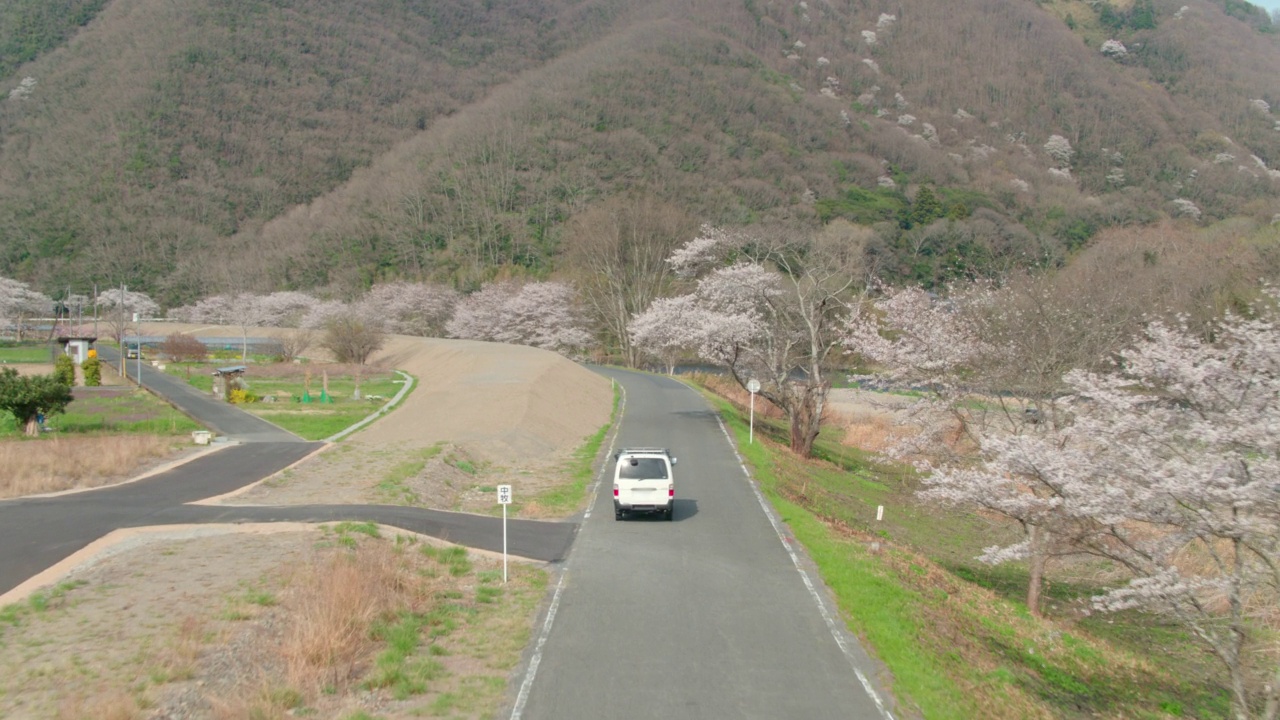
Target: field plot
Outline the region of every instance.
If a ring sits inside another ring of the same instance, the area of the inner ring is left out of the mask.
[[[231,391],[231,399],[237,406],[308,440],[321,440],[340,432],[386,404],[402,388],[403,378],[389,369],[337,364],[308,364],[277,363],[248,366],[238,388]],[[173,363],[165,366],[165,372],[183,378],[194,387],[212,393],[214,386],[213,366],[207,363]]]
[[[159,398],[129,386],[73,387],[73,399],[65,413],[46,418],[44,431],[36,438],[25,437],[10,414],[0,410],[0,466],[6,470],[0,477],[0,498],[101,486],[120,481],[194,450],[189,434],[200,427]]]

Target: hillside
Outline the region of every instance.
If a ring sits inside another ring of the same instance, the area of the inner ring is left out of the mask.
[[[127,282],[172,305],[224,290],[320,289],[340,296],[392,277],[448,281],[465,290],[496,274],[548,274],[571,270],[560,249],[576,239],[574,219],[612,203],[656,203],[696,223],[738,224],[782,220],[813,226],[840,217],[874,228],[865,251],[880,274],[930,284],[1022,265],[1060,265],[1109,227],[1151,224],[1171,216],[1199,225],[1239,216],[1248,235],[1280,213],[1280,77],[1280,39],[1259,9],[1237,1],[1087,3],[1075,0],[833,1],[706,0],[700,3],[542,0],[502,6],[465,0],[340,3],[324,0],[112,0],[68,5],[68,23],[3,78],[7,98],[0,103],[0,273],[47,289]],[[14,28],[0,23],[0,47],[13,46]]]

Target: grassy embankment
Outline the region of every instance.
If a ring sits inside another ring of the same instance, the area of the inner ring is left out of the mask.
[[[813,461],[800,461],[786,449],[786,423],[756,416],[755,443],[749,445],[746,409],[708,391],[708,398],[720,412],[764,493],[816,563],[850,627],[893,674],[890,686],[903,705],[931,720],[982,718],[1227,718],[1230,710],[1221,672],[1179,627],[1145,614],[1086,615],[1087,598],[1101,590],[1097,580],[1107,568],[1087,562],[1056,566],[1049,579],[1044,620],[1031,616],[1024,602],[1027,568],[1016,565],[987,567],[973,560],[984,547],[1015,535],[1018,529],[971,514],[944,511],[916,500],[919,481],[914,472],[840,443],[846,428],[827,427],[819,438]],[[875,520],[879,506],[886,508],[883,521]]]

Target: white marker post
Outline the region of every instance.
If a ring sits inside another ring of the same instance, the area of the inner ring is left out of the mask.
[[[503,579],[505,585],[507,582],[507,506],[511,503],[512,497],[512,489],[511,485],[501,485],[497,486],[498,502],[502,505],[503,513]]]
[[[747,384],[747,388],[750,394],[750,414],[749,437],[749,444],[753,444],[754,426],[754,398],[760,389],[760,382],[752,377]]]

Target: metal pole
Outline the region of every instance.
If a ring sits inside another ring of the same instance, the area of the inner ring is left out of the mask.
[[[749,438],[749,444],[753,444],[754,424],[754,400],[755,394],[753,391],[750,395],[750,415]]]
[[[504,503],[503,508],[503,581],[506,585],[508,576],[507,565],[508,560],[507,555],[507,507]]]
[[[124,300],[124,294],[126,290],[126,286],[122,283],[120,287],[119,303],[120,321],[120,344],[120,373],[123,380],[127,381],[127,372],[125,338],[125,323]]]

